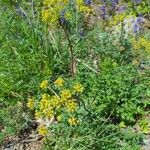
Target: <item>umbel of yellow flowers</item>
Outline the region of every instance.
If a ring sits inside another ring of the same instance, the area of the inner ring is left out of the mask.
[[[75,125],[79,122],[76,118],[72,117],[68,119],[68,121],[70,124],[71,125]]]
[[[34,109],[34,102],[35,104],[34,98],[29,98],[27,103],[27,107],[31,109]]]
[[[40,83],[40,88],[44,89],[48,87],[48,80],[43,80],[41,84]]]
[[[64,19],[69,20],[72,18],[72,12],[68,8],[70,5],[70,0],[44,0],[43,5],[42,14],[42,18],[43,22],[54,25],[57,25],[59,23],[59,19],[63,17]],[[87,13],[91,12],[91,7],[85,4],[85,0],[76,0],[75,3],[75,8],[77,11],[78,12],[87,14]]]
[[[54,82],[57,87],[62,87],[63,86],[65,81],[60,77]]]
[[[47,135],[48,134],[48,130],[46,126],[44,125],[42,125],[38,127],[38,133],[43,136]]]
[[[80,93],[82,93],[84,89],[82,85],[80,83],[76,83],[78,84],[74,85],[74,87],[73,87],[75,92]]]
[[[60,77],[54,81],[54,83],[55,87],[60,91],[51,95],[48,92],[46,93],[41,94],[41,97],[39,101],[34,99],[35,98],[29,98],[27,103],[27,107],[30,109],[35,110],[35,118],[38,119],[51,120],[51,118],[56,118],[58,123],[62,121],[64,113],[67,114],[68,114],[68,123],[72,126],[74,126],[78,124],[79,123],[78,119],[74,117],[74,115],[78,108],[78,104],[76,99],[73,97],[77,94],[82,93],[84,89],[82,85],[83,84],[77,83],[71,88],[67,89],[65,86],[65,80]],[[48,134],[48,130],[47,126],[43,125],[40,125],[38,129],[39,134],[44,136],[44,135]],[[40,85],[40,88],[44,90],[47,89],[51,88],[50,87],[48,80],[43,80]]]
[[[150,54],[150,40],[145,38],[146,37],[141,37],[138,39],[131,38],[133,39],[131,39],[132,45],[135,50],[138,50],[143,48],[144,49]]]

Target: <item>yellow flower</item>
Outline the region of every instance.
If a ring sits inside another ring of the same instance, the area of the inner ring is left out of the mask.
[[[42,125],[38,127],[38,131],[39,135],[40,135],[44,136],[48,134],[48,130],[46,126]]]
[[[62,118],[62,115],[58,115],[57,118],[58,121],[60,122]]]
[[[126,126],[124,122],[122,122],[124,121],[120,122],[119,127],[122,128],[126,128]]]
[[[76,125],[80,122],[77,120],[77,118],[72,117],[68,119],[69,124],[72,125]]]
[[[66,98],[67,99],[71,98],[71,94],[70,90],[66,90],[66,89],[62,91],[61,94],[61,98]]]
[[[53,112],[52,108],[48,108],[50,109],[45,109],[44,108],[43,113],[46,118],[52,118],[54,115],[54,110]]]
[[[54,108],[55,108],[58,107],[56,108],[60,107],[61,102],[59,98],[56,96],[52,96],[52,98],[50,100],[50,106]]]
[[[57,87],[59,87],[63,86],[63,85],[65,81],[60,77],[54,82]]]
[[[92,9],[91,8],[91,7],[86,5],[84,1],[85,0],[77,0],[76,2],[77,6],[77,10],[80,12],[85,13],[90,13]]]
[[[39,103],[39,107],[42,112],[45,108],[46,109],[50,107],[50,96],[47,94],[42,94],[42,98]]]
[[[42,18],[43,22],[47,22],[49,19],[49,15],[50,11],[48,10],[42,10]]]
[[[42,20],[47,23],[54,24],[52,25],[57,25],[59,22],[59,18],[61,17],[61,13],[63,9],[64,10],[68,5],[69,3],[69,0],[44,0],[43,5],[42,16]]]
[[[77,104],[74,99],[69,100],[66,104],[67,110],[70,112],[74,112],[77,108]]]
[[[54,0],[44,0],[43,4],[47,6],[53,5],[58,1]]]
[[[30,109],[34,109],[34,98],[29,98],[27,103],[27,107]]]
[[[41,100],[39,104],[40,108],[41,111],[49,107],[49,101],[47,100]]]
[[[61,97],[60,102],[60,104],[64,104],[69,100],[64,97]]]
[[[46,94],[48,93],[43,93],[45,94],[42,94],[42,100],[49,99],[50,95]]]
[[[82,84],[78,83],[75,85],[74,84],[74,88],[73,86],[75,92],[80,93],[82,93],[84,88],[83,88]]]
[[[40,83],[40,88],[44,89],[48,87],[48,80],[43,80],[45,81],[42,81],[41,85]]]
[[[91,10],[89,7],[85,6],[79,6],[79,10],[80,12],[89,13]]]
[[[35,114],[35,118],[37,119],[41,118],[41,112],[36,111]]]
[[[149,54],[150,50],[150,40],[143,37],[140,37],[140,38],[136,40],[132,38],[131,40],[133,48],[136,50],[145,49]]]
[[[109,23],[110,23],[110,25],[114,26],[122,22],[123,22],[126,17],[126,13],[121,13],[116,15],[112,18],[111,19]]]

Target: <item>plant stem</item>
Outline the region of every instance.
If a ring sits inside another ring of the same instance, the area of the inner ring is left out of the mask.
[[[71,41],[69,37],[69,35],[66,28],[62,25],[62,27],[63,29],[68,42],[69,49],[70,55],[70,62],[71,66],[70,64],[71,70],[71,75],[74,76],[75,72],[74,66],[75,68],[75,64],[74,61],[75,63],[74,56],[73,47]]]

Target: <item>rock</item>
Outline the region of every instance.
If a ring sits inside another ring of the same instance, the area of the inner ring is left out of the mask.
[[[148,137],[143,141],[144,145],[143,144],[142,150],[150,150],[150,136],[146,136]]]

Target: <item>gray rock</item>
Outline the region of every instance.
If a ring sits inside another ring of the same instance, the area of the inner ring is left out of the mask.
[[[142,150],[150,150],[150,136],[149,136],[143,141],[144,145],[142,148]]]

